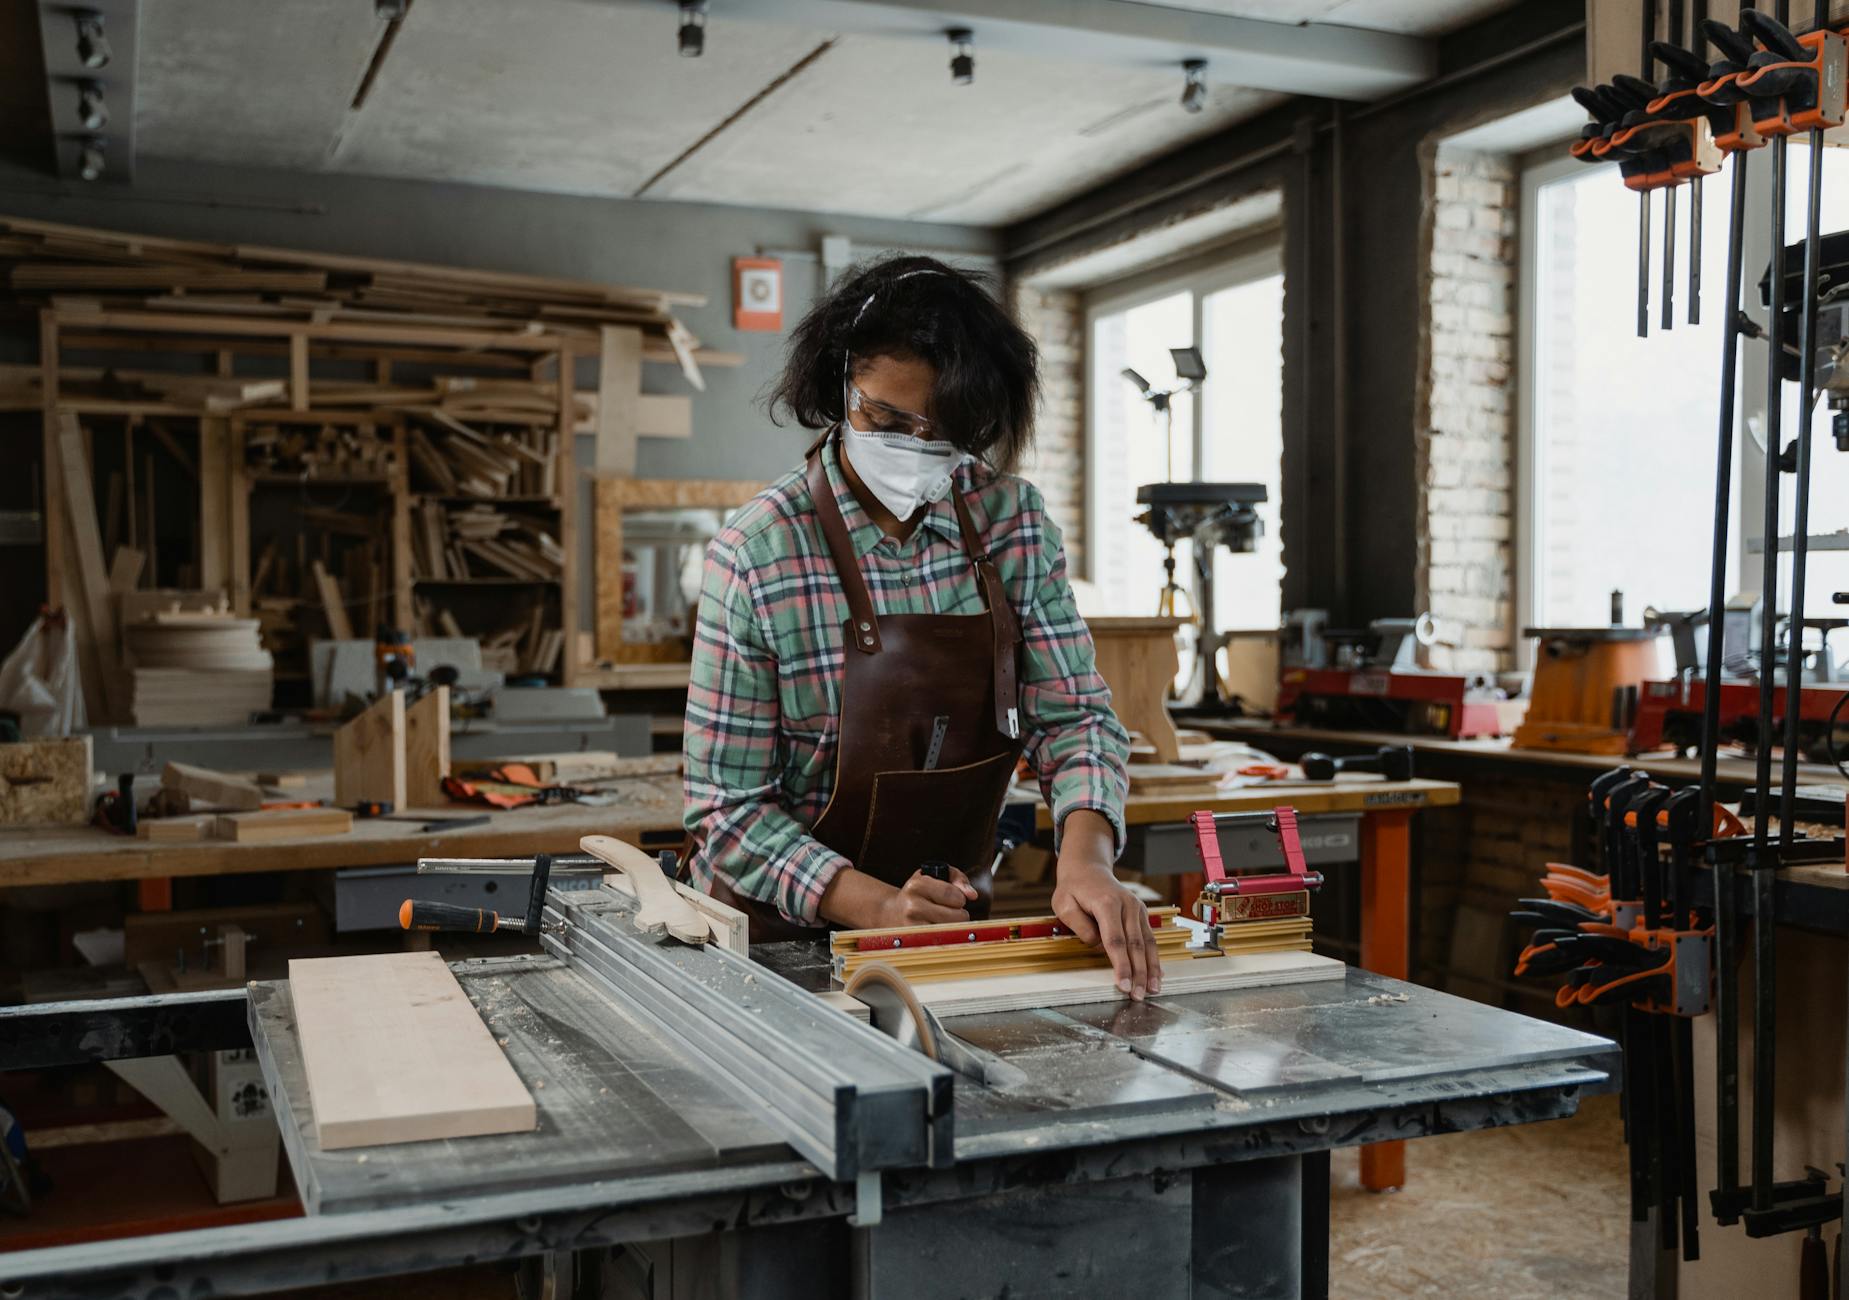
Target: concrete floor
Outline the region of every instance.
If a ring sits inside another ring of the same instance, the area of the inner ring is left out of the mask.
[[[1359,1188],[1357,1151],[1337,1152],[1332,1162],[1331,1296],[1341,1300],[1364,1297],[1496,1298],[1500,1300],[1624,1300],[1629,1200],[1618,1098],[1604,1095],[1584,1102],[1578,1115],[1566,1120],[1412,1142],[1407,1152],[1408,1188],[1382,1196]]]

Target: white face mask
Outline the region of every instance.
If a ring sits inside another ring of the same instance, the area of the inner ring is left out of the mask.
[[[954,472],[963,454],[949,442],[928,440],[896,432],[861,431],[845,420],[842,448],[858,476],[879,502],[898,519],[907,519],[925,503],[941,500],[950,490]]]

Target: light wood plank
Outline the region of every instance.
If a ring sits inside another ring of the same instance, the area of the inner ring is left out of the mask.
[[[205,805],[231,810],[256,810],[263,804],[263,792],[257,784],[243,778],[201,767],[169,761],[162,771],[162,788],[178,791]]]
[[[75,607],[80,616],[79,636],[80,668],[85,675],[86,702],[91,723],[117,720],[121,715],[118,708],[117,635],[94,500],[90,470],[77,420],[67,412],[60,412],[57,418],[60,472],[64,487],[65,518],[71,550],[67,561],[76,579],[76,590],[67,596],[67,606]],[[88,664],[82,662],[87,641]]]
[[[334,734],[334,800],[342,809],[366,801],[390,802],[395,810],[406,807],[406,732],[404,692],[391,691]]]
[[[1166,704],[1167,691],[1179,667],[1173,634],[1184,620],[1168,618],[1096,618],[1088,620],[1094,644],[1097,671],[1111,689],[1113,710],[1126,727],[1140,733],[1153,746],[1159,763],[1174,764],[1179,758],[1179,741]]]
[[[425,952],[294,960],[289,963],[290,988],[319,1144],[322,1150],[525,1131],[536,1127],[535,1103],[438,953]]]
[[[312,564],[313,575],[333,640],[353,640],[354,634],[338,580],[328,573],[321,561],[317,559]]]
[[[594,465],[599,471],[633,475],[636,468],[636,441],[639,424],[639,402],[641,387],[641,331],[635,327],[607,326],[600,327],[600,360]]]
[[[405,713],[405,732],[406,806],[419,808],[438,807],[449,801],[441,783],[450,770],[450,702],[448,686],[438,686],[408,707]]]
[[[311,808],[265,810],[221,815],[216,820],[214,830],[217,838],[240,843],[260,843],[347,834],[352,830],[352,815],[343,808]]]
[[[291,410],[306,411],[309,407],[308,340],[306,334],[296,333],[289,336],[290,374],[289,399]]]

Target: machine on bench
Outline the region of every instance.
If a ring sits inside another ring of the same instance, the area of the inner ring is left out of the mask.
[[[1525,707],[1525,701],[1512,700],[1485,675],[1438,672],[1418,666],[1417,647],[1436,643],[1437,627],[1431,615],[1373,620],[1364,631],[1328,629],[1324,611],[1299,610],[1286,617],[1282,638],[1277,716],[1300,726],[1336,730],[1393,731],[1458,739],[1507,735]]]

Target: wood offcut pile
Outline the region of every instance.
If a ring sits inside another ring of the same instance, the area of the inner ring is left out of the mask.
[[[413,531],[414,574],[420,578],[455,580],[497,576],[541,582],[557,580],[563,572],[564,554],[548,522],[525,513],[480,505],[449,509],[436,502],[425,502],[417,512],[417,526]]]
[[[487,428],[472,425],[445,410],[412,408],[412,412],[426,427],[411,427],[406,436],[413,470],[412,481],[417,490],[443,496],[463,496],[495,499],[513,496],[554,498],[558,489],[557,472],[559,440],[555,419],[550,427],[525,427],[499,422],[507,427]]]
[[[697,386],[703,386],[700,369],[703,359],[698,339],[672,314],[675,307],[703,305],[705,296],[601,284],[579,280],[255,246],[170,239],[15,218],[0,218],[0,277],[13,301],[32,307],[57,305],[70,328],[81,328],[80,315],[189,317],[201,321],[200,333],[211,333],[213,318],[246,317],[318,326],[331,324],[489,331],[514,337],[542,333],[565,338],[583,355],[595,355],[602,325],[634,326],[642,330],[645,359],[674,360]]]
[[[241,619],[221,611],[184,611],[176,608],[154,613],[122,629],[128,658],[124,673],[129,713],[136,726],[196,726],[235,725],[247,722],[251,714],[269,709],[273,684],[273,658],[260,644],[257,619]]]

